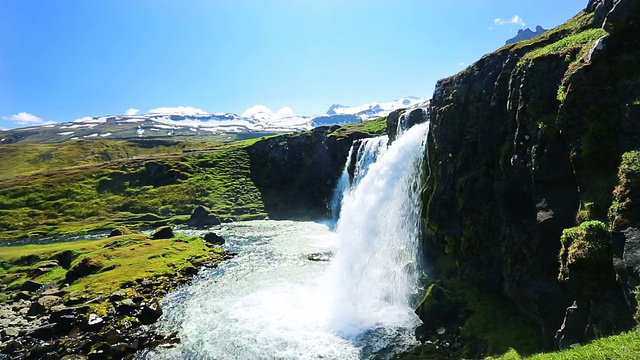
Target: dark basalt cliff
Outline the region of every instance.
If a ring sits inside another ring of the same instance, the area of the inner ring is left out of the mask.
[[[429,110],[431,124],[427,154],[430,172],[423,210],[425,221],[424,249],[431,276],[440,290],[439,303],[445,298],[457,299],[451,317],[428,311],[429,293],[419,311],[430,332],[453,318],[465,322],[464,301],[452,294],[462,286],[501,297],[539,325],[545,348],[561,347],[625,330],[633,326],[633,313],[637,305],[633,293],[639,283],[640,217],[632,202],[638,195],[631,185],[640,168],[630,154],[627,167],[621,166],[623,155],[640,148],[640,4],[634,0],[591,0],[584,11],[566,24],[534,39],[510,45],[484,57],[464,71],[438,83]],[[486,345],[475,354],[487,354]]]
[[[372,136],[379,132],[366,129],[358,130],[336,126],[318,127],[309,131],[274,137],[259,141],[248,149],[251,161],[251,178],[260,191],[266,211],[271,219],[293,219],[312,220],[325,218],[330,215],[329,203],[336,183],[344,166],[350,147],[354,140]],[[385,120],[375,120],[380,123]]]

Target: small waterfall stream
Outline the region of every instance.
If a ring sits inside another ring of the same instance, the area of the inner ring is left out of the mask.
[[[420,179],[428,124],[419,124],[408,130],[388,148],[386,136],[362,141],[347,157],[357,156],[352,176],[345,170],[335,203],[340,204],[340,217],[334,232],[322,224],[286,221],[258,221],[224,225],[219,232],[239,255],[223,264],[219,269],[203,271],[193,283],[170,295],[162,302],[166,312],[156,325],[162,332],[178,331],[182,341],[177,347],[138,354],[140,359],[384,359],[415,344],[413,332],[420,322],[414,312],[421,272],[418,264],[419,240]],[[330,262],[309,262],[305,255],[316,251],[332,251],[336,254]]]

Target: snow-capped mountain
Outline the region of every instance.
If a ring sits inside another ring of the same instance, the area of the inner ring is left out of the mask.
[[[307,130],[317,126],[343,124],[370,120],[385,116],[395,109],[412,108],[426,105],[425,101],[415,97],[406,97],[398,100],[387,102],[375,102],[353,107],[336,104],[331,106],[325,114],[313,116],[295,116],[290,108],[284,108],[275,113],[263,105],[258,105],[248,109],[240,115],[229,113],[217,113],[213,114],[189,112],[179,113],[158,113],[138,115],[119,115],[81,118],[71,122],[59,123],[0,132],[0,143],[8,143],[22,141],[30,137],[34,141],[56,142],[84,138],[112,138],[123,139],[137,137],[146,137],[251,133],[277,133]]]

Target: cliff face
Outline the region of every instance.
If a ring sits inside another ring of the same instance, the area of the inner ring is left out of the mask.
[[[260,191],[266,211],[271,219],[291,219],[314,220],[328,217],[330,213],[329,205],[335,185],[345,164],[345,160],[353,141],[381,133],[384,128],[382,119],[350,126],[319,127],[309,131],[274,137],[256,142],[249,150],[251,161],[251,178]]]
[[[431,126],[427,156],[431,172],[423,212],[425,219],[424,251],[431,275],[437,279],[457,279],[484,292],[502,295],[539,324],[546,347],[566,346],[568,339],[579,342],[589,337],[614,333],[632,327],[631,315],[636,305],[630,291],[638,284],[638,266],[631,261],[624,262],[625,253],[632,254],[633,237],[624,235],[639,227],[635,221],[622,221],[623,228],[614,228],[613,241],[605,230],[605,246],[610,253],[607,261],[588,261],[599,257],[585,251],[586,267],[567,259],[570,275],[559,278],[559,255],[562,249],[575,255],[579,242],[568,236],[561,242],[563,231],[591,219],[610,225],[609,211],[623,153],[640,148],[640,7],[634,0],[600,1],[591,0],[586,10],[564,25],[534,39],[510,45],[484,57],[461,73],[438,82],[429,110]],[[578,318],[569,316],[564,330],[555,335],[565,320],[565,311],[576,300]],[[617,191],[623,202],[635,196],[631,191]],[[572,334],[569,328],[575,324],[583,336]],[[588,230],[578,229],[584,235],[581,239],[589,239]],[[455,269],[441,265],[456,262]],[[422,314],[425,323],[430,321],[428,314]]]

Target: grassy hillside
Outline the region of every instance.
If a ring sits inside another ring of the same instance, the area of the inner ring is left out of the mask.
[[[251,178],[251,164],[248,149],[262,137],[226,143],[219,141],[175,141],[171,140],[119,141],[112,140],[74,141],[54,145],[42,144],[6,144],[0,146],[0,241],[28,237],[37,237],[112,228],[120,224],[144,225],[151,226],[184,221],[197,205],[207,206],[223,219],[246,220],[267,217],[261,193]],[[378,133],[384,130],[384,119],[334,128],[328,136],[345,137],[351,133]]]

